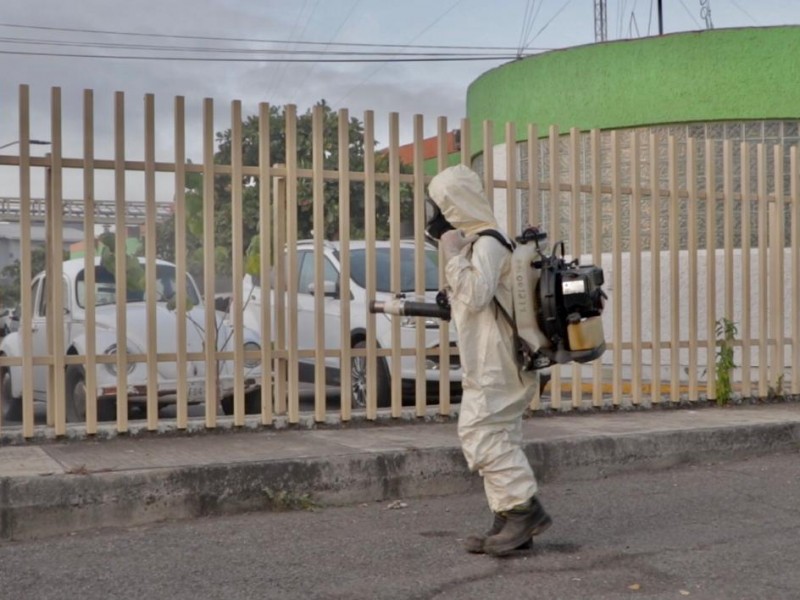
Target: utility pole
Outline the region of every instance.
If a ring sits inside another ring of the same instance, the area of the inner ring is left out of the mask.
[[[603,42],[607,40],[607,0],[594,0],[594,13],[595,35],[595,42]]]
[[[659,35],[663,35],[663,13],[662,0],[658,0],[657,7],[658,5],[658,17],[659,31]]]

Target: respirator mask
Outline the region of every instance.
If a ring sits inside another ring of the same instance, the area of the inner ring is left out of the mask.
[[[425,207],[425,216],[426,220],[425,233],[431,238],[438,241],[443,233],[455,229],[447,220],[444,216],[436,203],[431,198],[426,198]]]

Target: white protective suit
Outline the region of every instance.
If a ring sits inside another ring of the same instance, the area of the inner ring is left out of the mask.
[[[538,374],[519,371],[515,360],[512,329],[492,301],[496,297],[506,309],[511,307],[511,253],[497,239],[482,235],[445,264],[446,281],[450,289],[451,314],[457,331],[459,352],[463,370],[463,391],[458,427],[462,448],[469,467],[482,475],[489,506],[495,512],[508,510],[529,500],[538,491],[533,471],[522,449],[522,414],[533,395],[538,381]],[[469,238],[481,230],[498,228],[492,209],[484,193],[479,176],[466,166],[455,166],[442,171],[429,183],[429,194],[450,224]]]

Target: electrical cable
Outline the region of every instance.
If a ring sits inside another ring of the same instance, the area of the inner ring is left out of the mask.
[[[37,56],[68,58],[110,59],[157,61],[203,62],[278,63],[282,62],[295,63],[376,63],[429,62],[459,62],[512,60],[517,58],[517,54],[501,55],[486,55],[446,56],[429,57],[412,55],[399,55],[395,57],[369,58],[244,58],[209,57],[156,56],[126,55],[110,55],[67,53],[40,52],[9,50],[0,50],[0,55]]]
[[[527,49],[533,42],[567,7],[573,0],[566,0],[559,10],[555,13],[526,45],[524,49]]]
[[[350,42],[327,42],[278,39],[248,38],[239,38],[215,36],[206,36],[129,32],[116,30],[106,30],[37,26],[16,24],[0,23],[0,27],[32,29],[36,30],[109,35],[182,39],[202,41],[216,41],[277,44],[287,44],[292,43],[300,45],[372,47],[434,49],[493,50],[513,52],[518,48],[507,46],[477,46],[443,45],[386,44],[382,43]],[[547,48],[539,48],[544,51]],[[414,39],[419,38],[418,34]]]

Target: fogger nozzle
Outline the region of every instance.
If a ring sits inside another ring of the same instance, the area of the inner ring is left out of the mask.
[[[370,313],[380,313],[403,316],[426,317],[436,318],[449,321],[451,317],[449,307],[443,307],[438,304],[407,300],[403,298],[394,298],[383,301],[371,301],[369,307]]]

